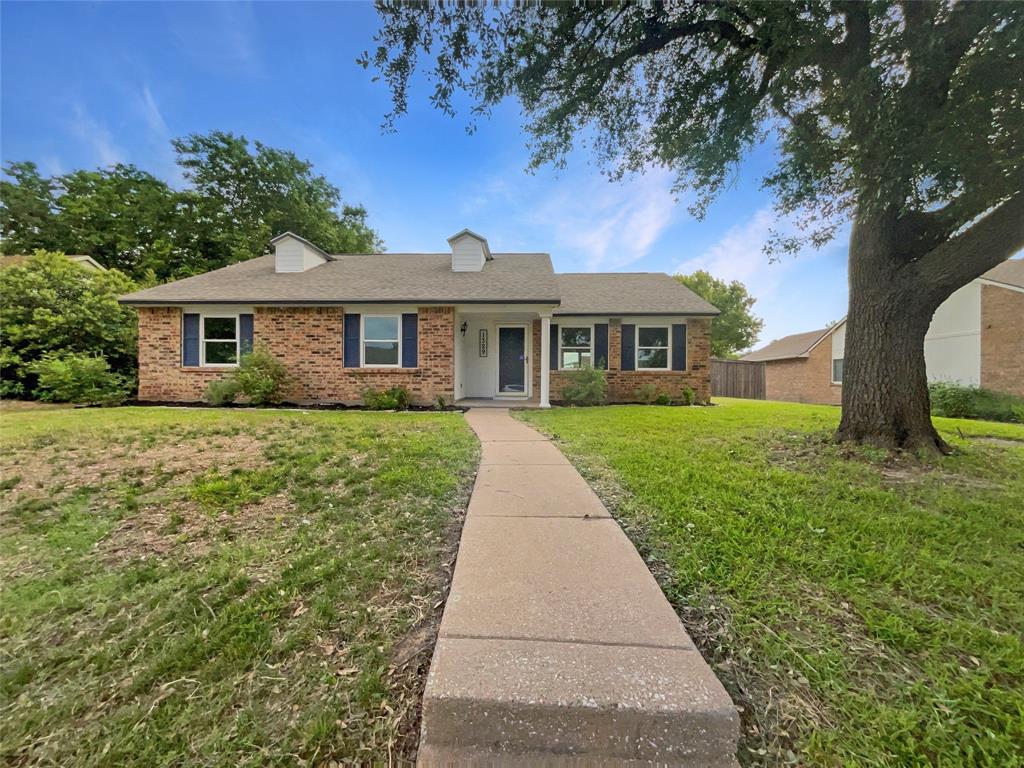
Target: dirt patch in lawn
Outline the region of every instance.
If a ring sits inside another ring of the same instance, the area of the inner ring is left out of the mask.
[[[196,561],[207,555],[222,541],[230,541],[240,537],[266,536],[272,532],[291,529],[302,522],[295,516],[293,507],[285,493],[277,493],[254,503],[243,505],[236,511],[212,514],[192,500],[178,500],[165,504],[149,506],[126,518],[97,545],[97,554],[109,565],[119,565],[132,560],[162,559],[172,556],[175,563],[188,563]],[[274,571],[275,563],[263,561],[259,570]]]
[[[261,438],[255,435],[237,434],[170,440],[155,447],[139,450],[130,445],[114,448],[96,443],[68,450],[53,446],[13,452],[0,467],[0,475],[9,479],[8,487],[14,494],[35,493],[45,489],[51,497],[70,491],[87,486],[98,486],[114,481],[128,480],[143,487],[152,483],[157,477],[171,475],[176,485],[213,468],[230,470],[252,468],[264,464]]]

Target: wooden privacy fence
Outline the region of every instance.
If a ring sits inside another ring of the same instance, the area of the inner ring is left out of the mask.
[[[761,362],[754,362],[737,360],[711,359],[711,391],[713,396],[731,397],[753,399],[765,399],[765,364]]]

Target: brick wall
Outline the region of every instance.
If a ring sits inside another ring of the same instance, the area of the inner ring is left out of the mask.
[[[706,319],[690,319],[687,323],[687,371],[621,371],[621,320],[609,320],[608,398],[610,402],[636,402],[635,390],[644,382],[652,382],[660,391],[679,399],[683,387],[688,386],[693,390],[698,401],[704,402],[710,398],[710,321]],[[533,323],[533,339],[534,347],[533,384],[535,396],[539,396],[540,378],[540,319]],[[550,399],[554,402],[561,400],[561,390],[568,380],[568,373],[552,370],[550,374]]]
[[[796,402],[840,405],[842,397],[842,385],[831,384],[832,345],[830,336],[817,345],[810,353],[808,358],[798,358],[789,360],[769,361],[765,363],[765,377],[766,399]]]
[[[981,289],[981,386],[988,389],[1024,397],[1024,293],[1005,288],[982,284]]]
[[[405,385],[417,404],[432,404],[439,395],[451,402],[454,390],[454,309],[450,307],[421,307],[418,311],[418,368],[407,369],[343,368],[343,309],[339,307],[256,307],[254,319],[254,343],[266,345],[273,354],[284,362],[292,377],[284,397],[291,402],[358,402],[365,387],[379,389]],[[223,377],[230,368],[182,367],[181,362],[181,310],[177,308],[139,308],[139,400],[193,402],[201,400],[208,382]]]

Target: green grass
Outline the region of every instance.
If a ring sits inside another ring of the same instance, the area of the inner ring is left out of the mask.
[[[551,434],[601,493],[648,560],[666,592],[743,711],[744,733],[739,756],[743,764],[803,764],[833,766],[1021,766],[1024,756],[1024,426],[936,418],[937,427],[956,452],[948,457],[903,457],[833,445],[828,438],[840,415],[836,408],[724,399],[714,408],[615,407],[524,412],[519,416]]]
[[[397,762],[410,757],[416,746],[421,687],[477,454],[477,444],[460,415],[121,408],[117,409],[5,411],[0,421],[0,505],[0,764],[64,766],[282,765]]]

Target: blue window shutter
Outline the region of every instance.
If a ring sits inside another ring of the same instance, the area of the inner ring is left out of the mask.
[[[344,367],[351,368],[356,368],[360,367],[360,314],[344,314],[344,329],[343,352]]]
[[[550,326],[549,361],[549,370],[558,370],[558,350],[559,332],[557,324],[552,323]]]
[[[413,368],[417,367],[417,329],[418,317],[417,313],[402,313],[402,367],[407,368]]]
[[[253,314],[239,314],[240,354],[247,354],[253,352],[254,342],[254,318]]]
[[[594,366],[606,369],[608,368],[608,323],[601,323],[594,326]]]
[[[185,313],[182,317],[182,366],[200,366],[200,318],[199,314]]]
[[[671,347],[672,357],[671,370],[682,371],[686,370],[686,349],[687,327],[685,324],[673,324],[671,328],[672,336]]]
[[[635,324],[621,324],[621,370],[626,371],[631,371],[635,370]]]

